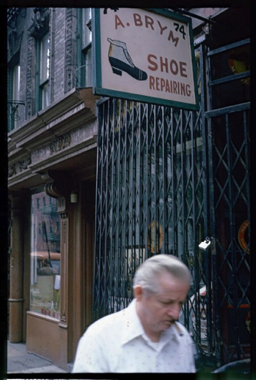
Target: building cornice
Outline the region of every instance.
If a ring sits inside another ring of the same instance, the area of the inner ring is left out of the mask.
[[[85,154],[91,149],[95,149],[97,145],[97,128],[96,103],[99,98],[92,94],[92,89],[73,89],[62,99],[36,115],[35,117],[18,129],[9,134],[10,141],[8,144],[8,184],[9,188],[24,186],[27,187],[41,179],[41,174],[48,170],[55,165],[63,165],[68,160],[72,160]]]
[[[30,149],[38,144],[42,144],[42,139],[45,141],[49,140],[55,135],[63,134],[66,130],[70,130],[71,127],[74,128],[81,122],[80,118],[82,118],[85,122],[96,117],[96,101],[100,98],[93,95],[91,88],[85,89],[78,89],[74,88],[61,99],[53,103],[45,109],[39,112],[30,120],[22,125],[20,128],[10,132],[8,136],[10,141],[8,144],[8,157],[12,157],[12,152],[20,148]],[[72,118],[72,125],[69,124]]]

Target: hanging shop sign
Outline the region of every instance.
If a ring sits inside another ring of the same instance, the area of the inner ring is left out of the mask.
[[[94,94],[121,98],[189,109],[198,109],[198,102],[197,85],[191,19],[169,11],[156,9],[118,8],[110,8],[100,9],[94,9],[93,20]]]

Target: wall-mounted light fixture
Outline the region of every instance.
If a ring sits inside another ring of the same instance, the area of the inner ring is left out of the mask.
[[[77,192],[73,191],[72,191],[70,195],[70,202],[73,203],[77,203],[78,201],[78,196]]]

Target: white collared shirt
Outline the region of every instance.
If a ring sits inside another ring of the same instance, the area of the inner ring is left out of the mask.
[[[80,339],[72,373],[79,373],[88,372],[113,373],[130,372],[134,373],[141,372],[195,372],[195,368],[193,352],[193,343],[189,334],[183,325],[178,324],[181,330],[183,335],[181,336],[173,325],[169,329],[162,332],[159,342],[155,343],[150,340],[145,333],[136,311],[136,301],[135,298],[126,309],[102,318],[91,325]]]

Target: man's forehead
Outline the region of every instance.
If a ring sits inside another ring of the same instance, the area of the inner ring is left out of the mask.
[[[190,286],[189,282],[184,280],[169,273],[165,273],[159,277],[158,280],[158,286],[159,284],[157,293],[169,292],[169,291],[173,289],[177,290],[177,288],[186,290],[187,291],[189,290]]]
[[[184,280],[184,277],[179,276],[167,271],[168,270],[164,270],[162,273],[157,276],[158,280],[159,283],[164,282],[169,282],[181,284],[188,284],[189,286],[189,282],[186,280]]]

